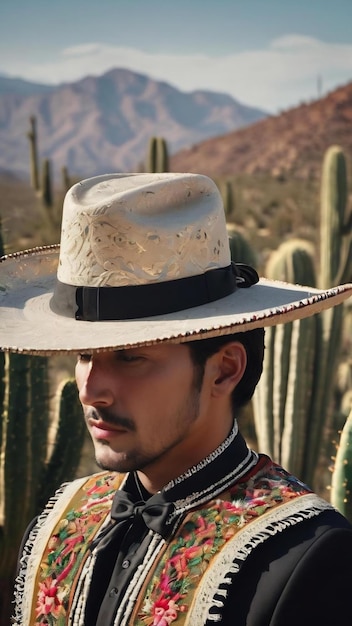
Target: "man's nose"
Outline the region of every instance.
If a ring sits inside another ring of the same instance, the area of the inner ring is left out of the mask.
[[[111,377],[103,366],[99,363],[92,360],[84,369],[82,373],[80,372],[76,374],[81,404],[93,406],[109,406],[113,404],[114,400],[114,391],[117,389],[115,384],[113,388]]]

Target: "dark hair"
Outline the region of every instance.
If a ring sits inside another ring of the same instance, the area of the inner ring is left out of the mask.
[[[232,396],[232,401],[233,413],[249,402],[253,395],[256,386],[262,373],[264,353],[264,328],[259,328],[250,331],[188,342],[184,345],[189,345],[192,360],[197,369],[195,379],[200,386],[203,379],[205,364],[207,359],[218,351],[224,345],[234,341],[242,343],[246,351],[247,357],[247,365],[243,377],[233,391]]]

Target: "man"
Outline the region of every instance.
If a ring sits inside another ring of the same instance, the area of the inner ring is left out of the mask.
[[[263,626],[337,626],[352,623],[352,609],[349,592],[352,576],[352,528],[342,516],[310,489],[266,457],[249,449],[238,431],[237,417],[240,407],[250,400],[261,373],[264,350],[264,327],[304,317],[340,303],[352,293],[352,284],[324,291],[261,280],[252,268],[231,262],[221,199],[215,184],[205,176],[186,174],[115,174],[86,180],[73,187],[65,198],[60,253],[56,246],[7,256],[0,265],[0,348],[38,354],[68,352],[77,354],[76,378],[85,417],[102,473],[63,485],[27,534],[16,583],[14,624],[25,626],[35,624],[87,626],[133,625],[146,626],[188,625]]]

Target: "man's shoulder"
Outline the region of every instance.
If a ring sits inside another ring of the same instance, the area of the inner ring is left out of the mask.
[[[332,507],[324,510],[318,515],[312,518],[304,520],[301,524],[297,525],[294,529],[293,535],[297,534],[301,542],[307,541],[306,542],[312,545],[324,537],[325,543],[328,539],[336,537],[341,533],[352,546],[352,525],[342,514]]]
[[[316,624],[327,626],[347,624],[352,616],[352,611],[348,598],[348,590],[352,574],[352,525],[335,509],[326,509],[316,516],[304,520],[267,539],[251,553],[236,576],[232,577],[223,614],[223,621],[226,625],[232,623],[233,607],[236,606],[239,625],[247,623],[253,626],[265,624],[285,624],[285,626]],[[241,597],[241,603],[236,602],[237,597]],[[335,601],[339,596],[340,602]]]
[[[53,497],[53,500],[57,500],[61,495],[74,497],[74,493],[81,492],[87,495],[88,498],[97,499],[101,496],[113,493],[122,485],[126,477],[127,476],[124,474],[106,470],[76,478],[73,480],[62,484],[58,489]]]

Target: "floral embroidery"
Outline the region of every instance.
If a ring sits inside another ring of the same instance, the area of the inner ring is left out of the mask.
[[[37,617],[45,617],[46,620],[49,620],[51,614],[57,621],[60,617],[60,613],[64,617],[64,613],[62,603],[62,598],[63,592],[59,593],[56,583],[52,577],[48,577],[43,583],[39,583],[39,591],[36,612]]]
[[[65,626],[71,589],[86,553],[89,542],[97,532],[111,507],[111,502],[118,485],[116,481],[116,474],[101,474],[91,478],[79,493],[78,501],[74,501],[65,516],[61,519],[48,543],[41,565],[39,576],[39,587],[35,610],[35,619],[34,624],[45,626]]]
[[[279,467],[272,465],[264,475],[257,475],[248,481],[236,485],[218,499],[214,500],[205,508],[190,512],[177,536],[171,543],[152,575],[136,622],[136,626],[166,626],[174,622],[183,623],[200,579],[214,556],[221,550],[222,546],[234,536],[238,530],[267,511],[296,497],[310,492],[307,487]]]
[[[169,626],[175,622],[179,625],[184,623],[200,580],[214,557],[237,531],[266,512],[298,496],[309,492],[307,487],[275,465],[266,464],[262,472],[245,482],[238,484],[207,504],[206,508],[191,511],[186,517],[176,535],[171,541],[162,557],[155,564],[143,595],[137,602],[135,619],[132,623],[136,626]],[[91,542],[109,513],[113,496],[122,479],[114,474],[104,473],[90,478],[71,501],[70,507],[55,528],[42,559],[39,575],[37,595],[31,623],[42,626],[65,626],[70,608],[70,599],[80,576],[80,572]]]

